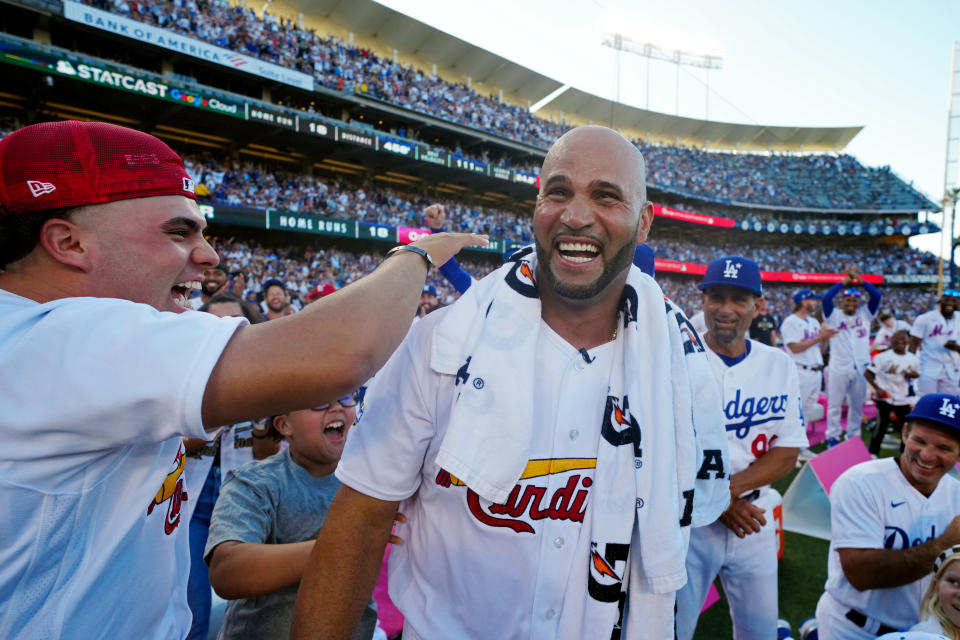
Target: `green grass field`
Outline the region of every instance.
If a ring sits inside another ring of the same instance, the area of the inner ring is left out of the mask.
[[[813,616],[827,577],[827,561],[829,545],[827,541],[785,531],[784,551],[779,568],[779,617],[788,621],[791,625],[795,638],[799,640],[799,627],[802,621]],[[716,584],[722,599],[701,615],[693,640],[725,640],[733,638],[728,607],[718,580]],[[797,469],[771,485],[783,495],[799,469]],[[865,425],[863,432],[866,437],[865,445],[869,443],[868,429]],[[822,452],[824,444],[813,447],[814,452]],[[883,450],[883,455],[894,455],[895,451]]]

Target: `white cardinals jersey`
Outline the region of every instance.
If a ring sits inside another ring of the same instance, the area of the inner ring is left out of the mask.
[[[835,306],[830,314],[826,319],[826,326],[838,332],[830,340],[830,369],[856,370],[861,375],[870,361],[870,353],[869,336],[871,323],[876,314],[870,312],[865,304],[861,304],[853,315],[846,315],[839,306]]]
[[[784,344],[796,343],[816,338],[820,333],[820,323],[813,317],[802,318],[795,314],[791,314],[784,321],[781,327],[781,332]],[[788,350],[788,353],[798,365],[810,367],[818,367],[823,365],[823,359],[819,344],[815,344],[800,353],[794,353]]]
[[[782,351],[755,341],[747,341],[749,351],[743,359],[730,367],[715,353],[707,348],[708,359],[721,386],[732,474],[744,470],[770,448],[776,446],[806,448],[808,444],[805,425],[801,414],[796,367]]]
[[[901,587],[857,591],[847,580],[842,570],[837,550],[844,548],[868,548],[902,550],[925,542],[942,534],[949,523],[960,511],[960,484],[950,476],[944,476],[930,496],[926,497],[914,488],[903,475],[896,458],[886,458],[858,464],[844,472],[832,486],[830,495],[831,509],[831,534],[826,591],[840,604],[872,616],[891,627],[903,629],[915,624],[918,618],[920,601],[930,579],[931,575]]]
[[[960,340],[960,316],[955,312],[950,319],[944,318],[938,308],[918,316],[909,335],[922,339],[920,354],[921,375],[928,377],[947,379],[956,381],[960,376],[960,367],[958,367],[958,355],[942,346],[947,342]]]
[[[449,425],[450,403],[444,400],[455,393],[455,377],[438,373],[429,366],[433,328],[445,312],[440,309],[419,321],[370,386],[335,474],[345,485],[382,500],[399,501],[408,523],[396,525],[404,544],[392,547],[389,563],[389,595],[405,617],[404,638],[467,638],[479,633],[490,638],[558,638],[564,635],[558,625],[566,588],[591,492],[599,443],[597,416],[602,414],[616,343],[607,343],[590,351],[591,363],[545,324],[541,324],[533,398],[535,424],[527,469],[503,506],[481,498],[434,462]]]

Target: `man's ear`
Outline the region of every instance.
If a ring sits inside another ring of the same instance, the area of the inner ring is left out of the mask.
[[[649,202],[645,202],[640,212],[640,219],[637,233],[636,244],[641,244],[645,242],[648,236],[652,223],[654,215],[653,212],[653,204]]]
[[[50,218],[41,229],[39,243],[48,254],[56,261],[84,272],[92,271],[93,262],[93,254],[91,250],[96,240],[91,232],[66,219],[60,218]]]

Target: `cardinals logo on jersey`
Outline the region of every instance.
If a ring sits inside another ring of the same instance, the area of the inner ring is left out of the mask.
[[[542,519],[563,520],[582,523],[586,509],[586,502],[593,479],[582,473],[572,473],[595,469],[596,458],[566,458],[562,459],[538,459],[528,461],[520,479],[523,484],[518,483],[511,491],[503,504],[489,503],[468,487],[466,494],[466,500],[470,512],[477,521],[491,527],[511,529],[517,533],[536,533],[533,524]],[[522,481],[556,474],[570,473],[566,483],[548,496],[548,487]],[[465,486],[461,480],[444,469],[440,469],[434,481],[441,487]]]
[[[167,535],[172,534],[180,522],[182,501],[187,500],[187,495],[183,488],[183,473],[185,466],[185,450],[182,443],[172,464],[172,468],[165,478],[161,486],[147,510],[147,516],[151,514],[155,507],[167,501],[167,507],[164,525],[164,530]]]

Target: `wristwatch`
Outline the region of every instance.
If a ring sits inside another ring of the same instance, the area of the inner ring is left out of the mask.
[[[423,249],[409,245],[400,245],[393,248],[386,253],[386,259],[403,251],[407,251],[415,253],[421,256],[427,262],[428,269],[434,265],[434,264],[428,253]]]

